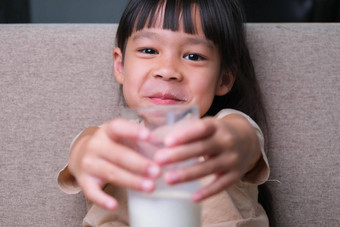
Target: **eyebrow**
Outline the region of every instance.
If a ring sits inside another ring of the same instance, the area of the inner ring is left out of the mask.
[[[210,49],[214,49],[214,45],[212,41],[205,39],[194,37],[189,37],[185,39],[186,43],[190,43],[196,45],[203,45],[209,48]],[[136,40],[145,38],[150,39],[156,40],[160,36],[156,33],[151,31],[139,31],[141,32],[137,32],[133,37],[133,40],[136,41]]]

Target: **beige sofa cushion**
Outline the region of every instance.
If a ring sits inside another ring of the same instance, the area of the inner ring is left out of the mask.
[[[114,45],[115,25],[94,24],[68,25],[41,25],[0,25],[0,136],[1,140],[0,161],[0,222],[2,226],[80,226],[85,213],[85,203],[82,195],[66,195],[59,190],[56,181],[57,172],[67,163],[69,145],[73,137],[81,130],[91,125],[97,125],[117,116],[120,108],[118,87],[113,78],[111,51]],[[339,173],[340,145],[339,125],[340,101],[340,67],[340,24],[248,24],[248,42],[268,110],[270,130],[270,138],[268,154],[272,170],[271,181],[266,184],[273,195],[273,213],[277,226],[337,226],[340,221]]]

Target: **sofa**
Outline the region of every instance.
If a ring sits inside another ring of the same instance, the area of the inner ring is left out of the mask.
[[[70,143],[75,135],[88,126],[98,125],[118,116],[122,105],[118,86],[113,77],[111,52],[115,43],[116,24],[10,24],[0,26],[0,203],[0,226],[45,226],[67,227],[81,226],[82,219],[87,211],[83,194],[69,195],[62,193],[57,186],[56,178],[59,171],[67,162]],[[299,226],[340,226],[340,79],[340,24],[249,24],[245,25],[247,30],[247,40],[266,106],[269,126],[267,144],[267,151],[271,169],[270,179],[264,186],[270,195],[271,209],[268,213],[272,226],[286,227]]]

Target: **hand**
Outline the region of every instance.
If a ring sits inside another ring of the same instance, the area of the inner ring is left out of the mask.
[[[110,210],[114,210],[118,205],[116,200],[107,194],[103,192],[102,187],[108,183],[137,190],[148,192],[154,191],[155,185],[152,179],[157,178],[160,174],[160,167],[123,144],[123,140],[147,140],[151,132],[139,125],[123,119],[117,119],[103,125],[95,130],[85,130],[72,147],[68,167],[71,173],[75,177],[78,184],[87,198],[98,205]]]
[[[254,167],[261,155],[259,142],[255,130],[245,118],[237,114],[231,114],[220,120],[211,117],[207,117],[192,123],[190,127],[181,128],[174,131],[165,138],[165,143],[168,147],[157,152],[155,156],[155,161],[161,165],[164,165],[197,157],[204,157],[204,161],[200,162],[193,166],[181,169],[170,171],[165,174],[165,179],[167,183],[174,184],[198,179],[209,175],[214,174],[215,178],[213,182],[197,191],[193,196],[194,201],[200,201],[208,197],[220,192],[233,184]]]

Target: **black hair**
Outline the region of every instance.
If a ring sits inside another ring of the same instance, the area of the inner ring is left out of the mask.
[[[124,56],[126,45],[128,39],[134,31],[138,31],[146,27],[150,28],[154,26],[155,16],[159,16],[158,12],[164,8],[163,29],[167,29],[175,31],[179,30],[179,23],[182,21],[185,33],[195,34],[197,30],[192,16],[193,10],[193,6],[197,7],[201,20],[202,28],[206,38],[214,42],[218,47],[220,51],[221,63],[220,70],[224,72],[229,73],[235,77],[235,81],[232,89],[225,96],[215,96],[212,104],[206,115],[213,116],[219,111],[226,108],[230,108],[238,110],[246,114],[259,124],[267,137],[267,124],[265,110],[263,103],[259,86],[255,74],[254,67],[251,60],[245,37],[246,37],[244,25],[245,20],[243,10],[238,0],[130,0],[120,20],[116,36],[116,46],[120,48]],[[271,206],[270,195],[265,184],[259,187],[259,201],[264,207],[268,214],[272,213]],[[270,220],[274,220],[270,216]]]

